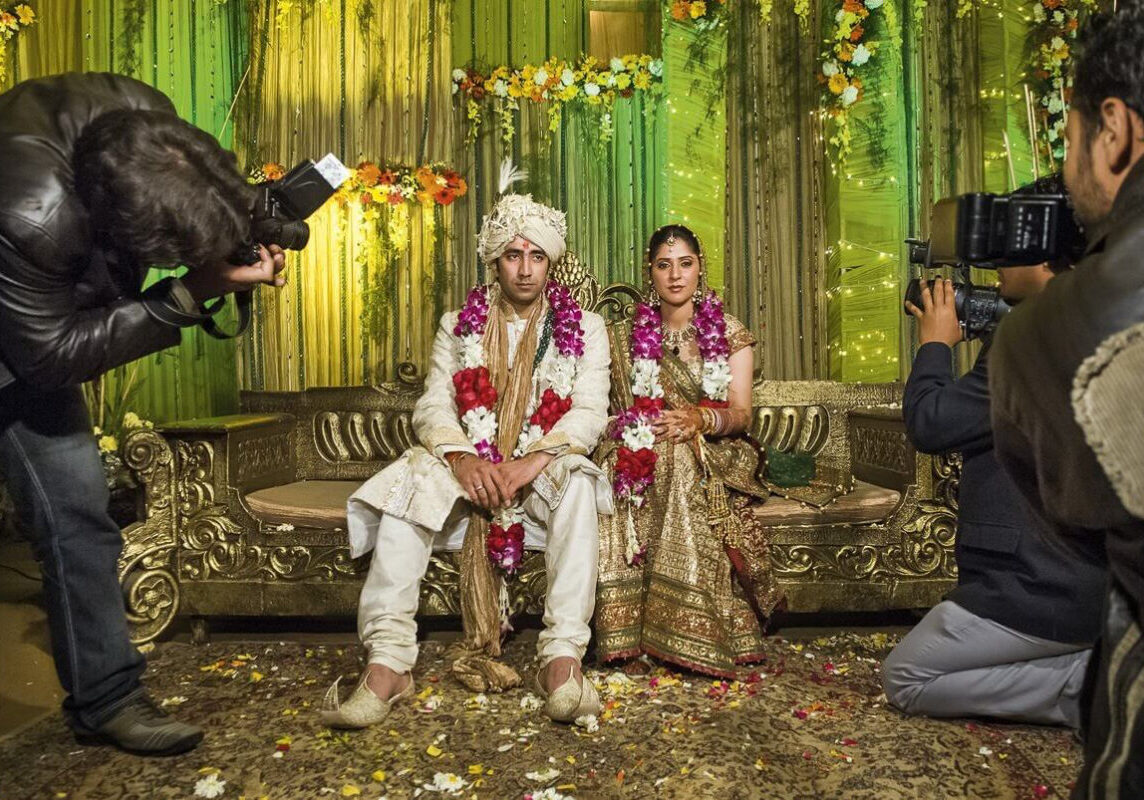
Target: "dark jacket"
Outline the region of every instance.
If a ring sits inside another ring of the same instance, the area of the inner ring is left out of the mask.
[[[1106,575],[1102,547],[1091,543],[1086,554],[1075,556],[1047,540],[1048,528],[1032,511],[995,456],[991,427],[987,369],[988,341],[971,371],[955,381],[950,348],[943,343],[928,343],[919,348],[903,397],[908,436],[918,450],[932,454],[959,449],[963,458],[959,495],[958,527],[955,550],[959,573],[958,587],[947,597],[972,613],[1026,634],[1061,642],[1090,644],[1098,636]]]
[[[125,108],[175,111],[169,100],[159,92],[131,78],[108,74],[68,74],[23,82],[0,96],[0,150],[5,161],[0,173],[0,387],[18,380],[38,389],[52,389],[86,381],[114,367],[178,343],[179,328],[159,322],[148,313],[144,303],[160,303],[159,292],[141,293],[145,268],[124,262],[93,244],[85,210],[73,188],[71,159],[75,143],[87,123],[106,111]]]
[[[1089,244],[1085,258],[1072,271],[1054,278],[1040,295],[1011,312],[1000,329],[992,358],[993,423],[1000,458],[1023,492],[1041,506],[1061,537],[1078,543],[1105,537],[1109,563],[1113,579],[1134,599],[1137,619],[1144,619],[1144,520],[1132,516],[1121,504],[1074,417],[1071,397],[1077,368],[1111,335],[1144,320],[1144,162],[1141,158],[1125,180],[1107,218],[1087,231]],[[1139,405],[1124,412],[1139,414]]]

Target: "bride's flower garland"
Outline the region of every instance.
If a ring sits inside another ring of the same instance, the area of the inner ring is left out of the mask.
[[[453,375],[458,413],[462,426],[480,458],[499,464],[504,458],[496,446],[497,423],[495,410],[497,392],[491,383],[483,341],[489,314],[488,286],[478,286],[470,291],[453,331],[459,342],[461,369]],[[546,320],[557,354],[549,363],[546,378],[549,384],[536,404],[535,399],[530,402],[527,424],[523,425],[513,457],[523,456],[531,445],[545,436],[572,406],[571,394],[579,360],[584,354],[584,336],[581,324],[582,312],[567,287],[549,281],[546,292],[551,311]],[[510,574],[518,568],[523,558],[524,531],[522,506],[514,505],[496,512],[486,541],[488,555],[493,564]],[[533,381],[540,380],[535,371]]]
[[[614,470],[613,489],[616,496],[637,508],[642,507],[648,489],[654,481],[656,457],[654,449],[655,437],[649,422],[660,415],[665,407],[659,366],[663,355],[663,328],[660,312],[645,302],[638,305],[634,315],[631,345],[633,404],[616,418],[612,430],[613,439],[621,441]],[[699,405],[716,408],[727,408],[731,375],[728,358],[730,354],[722,302],[712,290],[695,307],[692,323],[696,330],[697,345],[703,362],[701,377],[703,396]],[[629,526],[625,557],[630,566],[640,564],[646,553],[646,545],[637,541],[634,526]]]

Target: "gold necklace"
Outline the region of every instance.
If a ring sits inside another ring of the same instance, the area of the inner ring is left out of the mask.
[[[689,322],[687,326],[678,330],[670,330],[665,327],[663,331],[663,343],[671,349],[674,355],[679,355],[681,347],[687,336],[694,326]]]

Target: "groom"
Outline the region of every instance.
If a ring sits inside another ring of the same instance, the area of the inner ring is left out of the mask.
[[[611,513],[611,492],[605,475],[586,457],[595,447],[607,420],[609,355],[604,321],[596,314],[580,311],[566,290],[547,281],[549,270],[565,253],[566,215],[522,195],[506,195],[483,220],[477,251],[496,283],[472,290],[465,308],[441,318],[424,393],[413,412],[413,428],[420,443],[366,483],[349,500],[349,537],[354,558],[373,549],[372,563],[359,601],[359,635],[368,653],[368,665],[350,698],[339,704],[336,683],[327,695],[322,721],[333,727],[364,727],[381,721],[395,702],[413,693],[412,669],[417,658],[416,625],[420,583],[434,549],[462,549],[461,588],[465,640],[451,651],[454,675],[473,691],[501,691],[521,683],[513,669],[496,661],[508,617],[502,575],[517,566],[525,545],[545,547],[547,590],[535,687],[546,697],[545,714],[560,722],[599,712],[599,698],[591,682],[582,678],[580,663],[589,640],[598,562],[598,512]]]

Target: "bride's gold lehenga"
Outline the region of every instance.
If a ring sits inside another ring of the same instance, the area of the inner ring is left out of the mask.
[[[733,676],[738,665],[758,660],[763,656],[761,619],[770,614],[781,600],[767,563],[762,528],[751,521],[748,504],[765,501],[770,492],[756,475],[761,460],[757,446],[745,436],[656,443],[655,479],[642,508],[629,510],[626,503],[618,503],[615,515],[601,518],[600,568],[595,619],[598,658],[602,661],[638,656],[645,653],[695,671],[718,676]],[[697,404],[702,399],[700,377],[702,365],[692,328],[688,328],[677,355],[665,345],[660,376],[668,409]],[[630,323],[609,325],[613,413],[631,405]],[[631,512],[639,541],[647,543],[646,559],[638,566],[630,566],[625,559],[626,531]],[[755,344],[752,334],[736,319],[727,314],[727,338],[732,353]],[[618,445],[610,440],[598,451],[597,460],[612,474]]]

